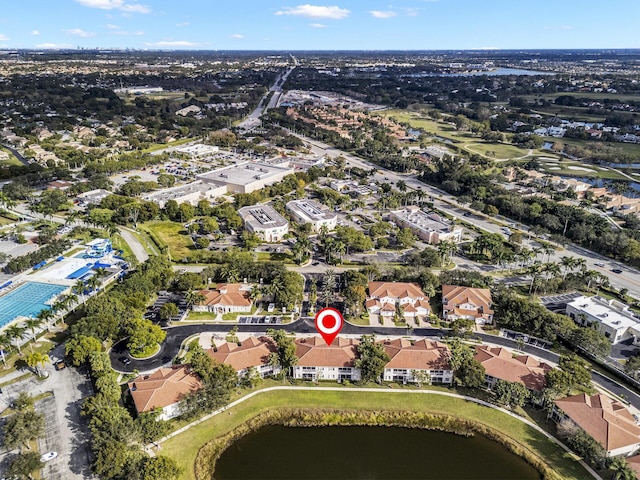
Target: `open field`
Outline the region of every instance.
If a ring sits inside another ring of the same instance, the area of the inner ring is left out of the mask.
[[[529,156],[529,151],[526,149],[520,148],[514,145],[504,144],[473,143],[464,146],[465,149],[473,153],[478,153],[496,159],[511,159]]]
[[[151,221],[139,226],[139,230],[151,232],[155,235],[169,247],[172,258],[178,259],[189,255],[193,247],[192,242],[182,225],[171,221]]]
[[[396,122],[403,123],[407,123],[413,128],[419,128],[424,130],[429,133],[446,138],[455,143],[465,143],[471,138],[477,141],[477,138],[462,134],[456,131],[455,127],[450,125],[425,118],[420,116],[420,114],[414,113],[404,110],[383,110],[385,111],[374,112],[373,115],[382,116],[389,118],[393,118]]]
[[[346,410],[383,410],[428,412],[452,415],[481,423],[500,432],[536,452],[564,479],[582,479],[590,477],[570,454],[566,453],[537,431],[523,423],[501,412],[466,401],[445,396],[390,393],[378,393],[350,391],[346,387],[344,391],[273,391],[258,395],[230,409],[225,413],[214,417],[193,427],[184,433],[170,439],[162,444],[162,453],[171,457],[184,469],[181,478],[195,480],[193,469],[196,456],[200,448],[210,440],[228,432],[260,413],[276,408],[322,408]]]

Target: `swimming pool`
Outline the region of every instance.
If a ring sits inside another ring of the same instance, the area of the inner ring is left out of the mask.
[[[68,288],[65,286],[48,284],[36,282],[28,282],[0,298],[0,328],[20,316],[36,316],[42,309],[51,308],[43,303]]]

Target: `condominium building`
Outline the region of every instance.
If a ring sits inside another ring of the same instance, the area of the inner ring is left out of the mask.
[[[591,297],[581,296],[568,303],[566,307],[566,314],[578,324],[584,327],[594,327],[603,334],[613,345],[629,339],[633,337],[635,344],[640,338],[640,321],[629,308],[628,306],[620,302],[613,300],[609,301],[603,298],[597,296]]]
[[[462,238],[462,228],[455,226],[449,221],[441,217],[434,212],[426,213],[416,206],[410,206],[403,209],[390,212],[390,218],[396,225],[402,228],[410,228],[412,232],[422,240],[431,244],[436,244],[443,241],[451,241],[460,242]]]
[[[267,242],[278,242],[282,241],[289,230],[289,225],[287,220],[283,217],[272,207],[268,205],[246,206],[238,210],[238,211],[244,222],[244,226],[247,231],[254,233],[263,240]]]
[[[144,196],[143,199],[149,201],[153,201],[163,208],[169,200],[174,200],[178,203],[188,203],[195,206],[199,201],[204,200],[211,201],[224,195],[228,192],[226,186],[213,185],[200,181],[195,181],[188,184],[164,189],[150,193]]]
[[[302,200],[294,200],[287,203],[286,208],[295,222],[303,224],[311,224],[313,232],[319,232],[324,225],[328,231],[335,229],[337,222],[337,214],[328,209],[328,208],[313,200],[306,199]]]

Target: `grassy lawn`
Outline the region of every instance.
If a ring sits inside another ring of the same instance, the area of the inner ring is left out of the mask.
[[[1,146],[0,147],[0,151],[7,153],[10,157],[6,160],[1,160],[0,163],[0,167],[8,167],[13,165],[17,166],[21,166],[24,164],[18,160],[13,154],[12,152],[5,148]]]
[[[500,432],[536,452],[564,479],[582,479],[590,477],[570,454],[566,453],[537,431],[516,419],[498,411],[459,399],[436,395],[392,394],[350,391],[346,387],[344,391],[284,391],[268,392],[257,396],[232,408],[226,413],[210,419],[169,440],[162,444],[162,453],[173,458],[185,470],[181,478],[194,479],[193,467],[198,450],[210,440],[229,431],[258,414],[277,407],[300,408],[323,408],[347,410],[383,410],[428,412],[452,415],[484,424]]]
[[[47,333],[44,336],[37,339],[35,343],[31,341],[21,347],[22,354],[18,354],[13,346],[10,354],[5,355],[6,361],[6,365],[0,365],[0,384],[2,384],[2,377],[12,373],[19,369],[23,369],[28,368],[25,359],[27,354],[31,353],[32,351],[44,354],[48,354],[53,348],[55,344],[45,339],[52,335]],[[30,336],[29,330],[26,334]],[[31,375],[31,373],[24,373],[27,375]]]
[[[548,160],[546,161],[558,163],[556,164],[547,165],[544,159],[538,159],[541,163],[541,169],[552,175],[561,175],[577,177],[587,177],[617,180],[623,180],[627,181],[630,180],[615,169],[607,167],[607,170],[601,170],[599,166],[592,165],[585,162],[581,162],[565,160],[558,161],[556,160]]]
[[[359,317],[350,317],[347,321],[352,324],[362,326],[368,326],[370,325],[369,318],[368,316],[361,316]]]
[[[520,148],[516,146],[507,144],[496,144],[474,143],[466,146],[465,149],[473,153],[478,153],[492,158],[501,159],[507,159],[523,157],[528,155],[528,150]]]
[[[3,226],[14,223],[14,220],[12,220],[3,216],[0,216],[0,227]]]
[[[179,259],[188,256],[193,249],[192,241],[181,224],[170,221],[152,221],[140,226],[139,229],[143,231],[149,231],[156,235],[169,246],[172,258]]]
[[[169,143],[161,143],[153,144],[148,148],[143,150],[143,152],[147,153],[159,150],[166,148],[178,146],[187,143],[192,142],[196,140],[195,138],[182,138],[184,139],[179,139]]]
[[[403,123],[407,123],[413,128],[417,128],[422,129],[426,132],[448,139],[455,143],[467,142],[468,137],[457,132],[454,126],[421,117],[419,114],[410,112],[405,110],[386,110],[373,113],[373,115],[383,116],[389,118],[393,118],[396,122]]]
[[[136,258],[133,252],[126,241],[122,237],[120,234],[116,233],[111,238],[113,246],[115,250],[123,250],[123,258],[130,259],[134,259]]]
[[[256,252],[256,260],[261,262],[274,261],[278,261],[290,264],[293,264],[294,260],[290,254],[282,252],[281,253],[275,252]]]
[[[215,313],[211,312],[198,312],[190,311],[186,319],[186,320],[193,321],[203,321],[207,320],[211,321],[216,319],[217,315]]]

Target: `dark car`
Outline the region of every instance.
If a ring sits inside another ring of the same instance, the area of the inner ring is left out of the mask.
[[[464,211],[463,216],[468,217],[470,217],[472,214],[469,212],[465,212]]]
[[[615,268],[611,270],[613,273],[620,274],[622,273],[622,270],[617,268]]]
[[[118,359],[118,360],[126,366],[128,366],[130,363],[131,365],[131,359],[127,357],[123,356]]]

